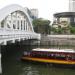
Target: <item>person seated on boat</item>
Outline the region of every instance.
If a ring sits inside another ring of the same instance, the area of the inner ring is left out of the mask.
[[[24,55],[25,56],[30,56],[30,52],[26,52],[25,50]]]
[[[71,60],[73,58],[69,55],[67,55],[66,60]]]

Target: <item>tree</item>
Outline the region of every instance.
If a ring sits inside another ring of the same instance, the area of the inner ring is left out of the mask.
[[[45,20],[41,18],[40,18],[38,19],[33,20],[33,23],[34,31],[38,33],[45,34],[50,34],[50,24],[49,26],[50,22],[49,20]]]

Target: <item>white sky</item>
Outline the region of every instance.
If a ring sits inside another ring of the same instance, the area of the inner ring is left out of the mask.
[[[0,0],[0,9],[8,5],[13,4],[18,4],[22,6],[23,7],[27,7],[31,9],[32,8],[37,8],[39,12],[39,17],[41,17],[47,19],[52,20],[53,16],[54,13],[59,12],[63,12],[68,11],[69,7],[69,0]]]

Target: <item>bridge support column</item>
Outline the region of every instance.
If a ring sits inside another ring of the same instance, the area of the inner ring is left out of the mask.
[[[2,74],[2,70],[1,59],[1,44],[0,46],[0,74]]]

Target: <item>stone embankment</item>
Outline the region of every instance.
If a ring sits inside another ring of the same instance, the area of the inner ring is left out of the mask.
[[[74,47],[75,45],[75,35],[43,35],[41,36],[41,40],[40,44],[43,45],[49,45],[52,46],[50,45],[56,46],[60,46],[58,47],[63,46],[69,46],[67,47],[72,46]]]

